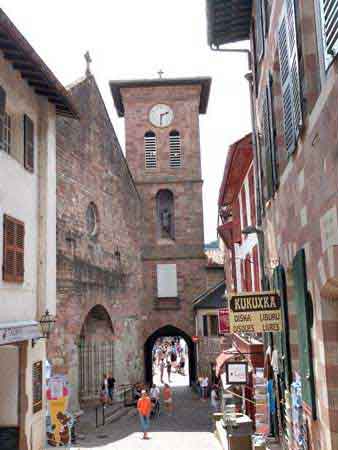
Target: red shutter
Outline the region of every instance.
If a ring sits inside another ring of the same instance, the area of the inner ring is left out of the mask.
[[[237,198],[235,202],[232,204],[233,230],[233,242],[236,243],[241,243],[242,239],[241,227],[240,218],[240,207],[239,198]]]
[[[32,172],[34,171],[34,124],[32,120],[26,115],[24,115],[24,164],[26,169]]]
[[[243,184],[241,192],[241,205],[242,209],[243,225],[243,229],[244,229],[248,226],[247,217],[246,197],[245,192],[245,188]]]
[[[245,259],[245,273],[246,289],[248,292],[252,291],[252,285],[251,266],[251,262],[250,255],[247,255]]]
[[[250,201],[251,219],[251,223],[254,227],[256,224],[256,212],[255,193],[254,173],[254,171],[253,167],[252,167],[249,174],[249,191]]]
[[[259,267],[258,253],[258,249],[257,244],[253,249],[253,255],[254,273],[254,288],[256,292],[260,291],[260,286]]]
[[[10,282],[23,282],[24,278],[24,223],[5,215],[4,218],[4,237],[3,246],[4,250],[3,261],[3,280]]]

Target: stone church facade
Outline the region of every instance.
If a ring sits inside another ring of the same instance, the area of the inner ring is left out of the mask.
[[[143,377],[142,341],[142,329],[140,319],[143,288],[140,235],[141,208],[140,199],[94,78],[89,74],[68,89],[78,108],[81,120],[61,119],[57,121],[57,322],[52,338],[49,341],[49,358],[53,366],[54,373],[66,373],[70,381],[73,409],[78,408],[78,400],[84,400],[98,396],[103,373],[112,372],[119,383],[135,382]]]
[[[151,350],[156,338],[162,335],[181,335],[187,341],[190,354],[190,380],[196,377],[195,348],[191,337],[195,334],[193,300],[205,290],[207,285],[206,257],[204,252],[202,186],[199,134],[199,115],[206,112],[211,80],[207,78],[175,79],[171,80],[163,79],[127,82],[111,82],[112,95],[119,115],[125,117],[126,133],[126,160],[123,155],[94,77],[88,72],[86,76],[68,88],[79,111],[80,121],[57,119],[57,322],[48,350],[54,373],[67,374],[71,387],[71,408],[77,410],[80,401],[98,397],[103,374],[111,371],[119,384],[133,383],[145,379],[151,381]]]

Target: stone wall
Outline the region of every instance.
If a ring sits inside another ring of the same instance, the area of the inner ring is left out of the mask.
[[[79,375],[78,370],[78,350],[77,346],[83,325],[88,314],[96,305],[101,305],[106,311],[112,324],[112,337],[116,351],[114,375],[119,385],[142,377],[142,350],[140,320],[140,310],[143,299],[143,288],[139,221],[140,223],[141,206],[139,197],[95,81],[91,75],[72,86],[70,90],[81,116],[81,120],[58,119],[57,124],[57,324],[48,348],[54,371],[68,373],[71,381],[73,408],[77,408]],[[97,213],[97,231],[91,234],[86,214],[90,203],[95,205]]]

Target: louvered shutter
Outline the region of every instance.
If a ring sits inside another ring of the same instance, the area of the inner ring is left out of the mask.
[[[275,125],[273,104],[272,89],[273,83],[273,79],[270,73],[269,74],[267,88],[267,100],[269,119],[269,124],[270,146],[271,162],[272,182],[273,194],[277,191],[279,185],[278,162],[277,149],[275,137]]]
[[[338,0],[320,0],[322,17],[322,30],[324,45],[326,66],[328,66],[333,59],[338,53]]]
[[[238,197],[234,203],[233,202],[232,208],[233,228],[233,242],[236,243],[241,243],[242,239],[241,227],[240,216],[240,205]]]
[[[34,125],[32,120],[26,115],[24,115],[24,164],[26,169],[32,172],[34,171]]]
[[[23,223],[6,215],[4,217],[4,234],[3,247],[4,251],[3,258],[3,280],[10,282],[22,282],[24,279],[24,236],[25,232]]]
[[[255,22],[256,22],[255,30],[256,34],[255,38],[256,42],[256,54],[257,62],[259,63],[264,53],[264,34],[265,36],[264,29],[263,19],[262,4],[262,0],[256,0],[256,18]]]
[[[270,131],[269,105],[268,90],[266,86],[264,93],[264,97],[262,109],[262,133],[263,147],[264,151],[263,160],[265,163],[266,194],[267,199],[270,199],[273,195],[274,191],[273,190],[272,163],[272,145]]]
[[[301,96],[298,57],[297,39],[296,20],[294,4],[294,0],[285,0],[285,11],[278,32],[278,43],[280,67],[280,72],[282,91],[284,119],[284,135],[286,148],[289,154],[293,153],[296,147],[296,143],[303,123],[302,119]]]
[[[257,245],[253,247],[252,253],[253,257],[254,273],[254,288],[257,293],[260,289],[259,267],[258,253],[258,249]]]
[[[309,405],[312,410],[313,418],[316,418],[315,388],[314,381],[313,359],[312,350],[312,345],[310,329],[311,323],[311,303],[308,296],[305,257],[305,252],[302,248],[296,255],[293,261],[294,298],[296,308],[298,328],[299,348],[300,370],[302,386],[302,392],[303,400]]]

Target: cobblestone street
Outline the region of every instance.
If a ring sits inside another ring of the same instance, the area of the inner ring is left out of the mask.
[[[72,450],[80,450],[86,449],[97,450],[174,450],[220,450],[220,446],[212,431],[212,425],[209,402],[203,402],[187,387],[175,387],[174,392],[174,412],[171,417],[162,410],[160,417],[151,422],[150,440],[146,441],[141,439],[139,420],[135,409],[117,422],[109,424],[85,435]],[[84,429],[80,432],[85,434]]]

